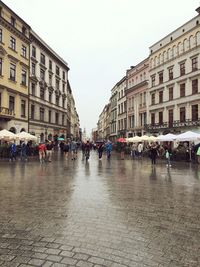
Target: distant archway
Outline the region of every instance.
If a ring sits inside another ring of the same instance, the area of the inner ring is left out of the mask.
[[[16,134],[16,128],[14,127],[12,127],[8,130],[11,132],[15,134]]]
[[[23,128],[19,131],[21,132],[25,132],[25,128]]]

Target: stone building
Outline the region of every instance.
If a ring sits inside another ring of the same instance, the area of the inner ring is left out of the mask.
[[[148,107],[147,102],[148,77],[148,73],[149,67],[148,58],[147,58],[135,66],[132,66],[127,72],[126,99],[127,97],[127,137],[131,137],[136,135],[140,136],[144,134],[145,134],[145,126],[147,122]]]
[[[29,115],[30,113],[29,122],[29,131],[39,137],[41,141],[47,140],[54,140],[60,137],[67,137],[67,93],[68,73],[69,69],[68,64],[49,47],[33,30],[31,30],[30,67],[30,92]]]
[[[28,98],[29,92],[28,88],[29,84],[29,66],[30,30],[30,26],[1,1],[0,2],[0,129],[6,129],[16,133],[24,130],[28,131]]]
[[[178,133],[190,130],[195,130],[200,129],[200,52],[200,7],[196,10],[199,14],[163,38],[150,47],[149,70],[150,79],[148,92],[149,96],[149,114],[146,129],[147,132],[157,134],[164,134],[170,132]]]

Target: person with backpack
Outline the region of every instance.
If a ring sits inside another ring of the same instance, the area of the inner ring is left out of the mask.
[[[168,148],[167,148],[165,152],[165,155],[167,163],[166,165],[167,167],[171,167],[171,159],[170,161],[171,154]]]

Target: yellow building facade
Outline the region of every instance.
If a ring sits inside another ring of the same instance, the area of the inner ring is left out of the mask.
[[[8,7],[4,3],[0,1],[0,129],[6,129],[17,133],[23,130],[28,131],[28,110],[29,80],[29,56],[30,42],[29,37],[30,27]]]

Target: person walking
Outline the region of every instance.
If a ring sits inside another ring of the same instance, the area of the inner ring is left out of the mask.
[[[71,160],[75,160],[77,157],[77,146],[75,141],[73,139],[70,144],[71,159]]]
[[[68,158],[69,150],[69,143],[67,140],[64,144],[64,148],[63,149],[65,158],[67,159]]]
[[[17,150],[16,145],[15,143],[11,143],[10,148],[10,161],[16,161],[16,154]]]
[[[157,148],[156,145],[153,144],[150,148],[150,156],[152,165],[155,165],[156,163],[157,152]]]
[[[170,149],[166,149],[165,155],[167,163],[166,165],[167,167],[171,167],[171,163],[170,158],[171,154],[169,150]]]
[[[103,143],[100,143],[98,147],[98,150],[99,160],[103,159],[102,158],[103,151],[104,147]]]
[[[138,152],[138,156],[139,158],[142,157],[143,145],[142,143],[139,143],[137,148]]]
[[[46,152],[46,147],[44,143],[40,143],[38,147],[39,153],[39,157],[40,163],[44,163],[45,162]]]
[[[106,149],[107,159],[110,159],[111,155],[112,148],[112,144],[111,141],[108,140],[105,146]]]
[[[24,141],[21,143],[21,148],[20,155],[21,161],[27,161],[27,146]]]
[[[136,158],[137,156],[137,147],[136,143],[133,143],[131,147],[131,154],[132,158]]]
[[[48,141],[48,143],[46,145],[46,157],[49,163],[50,162],[52,161],[52,155],[54,147],[53,142],[52,141]]]

